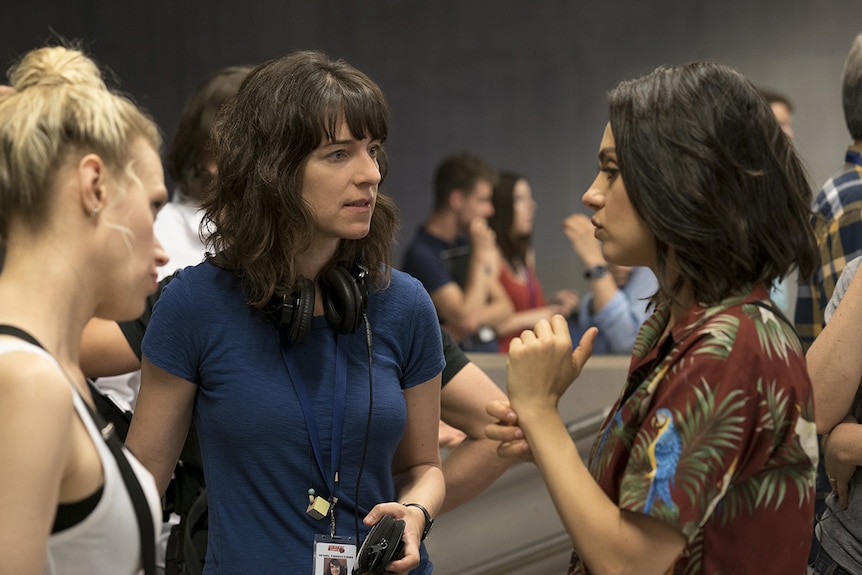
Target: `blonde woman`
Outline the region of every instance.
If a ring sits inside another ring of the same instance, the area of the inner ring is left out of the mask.
[[[156,267],[166,260],[153,235],[153,221],[166,196],[159,150],[161,143],[156,125],[128,100],[107,90],[93,61],[74,48],[52,47],[31,51],[10,71],[11,90],[0,95],[0,232],[5,258],[0,284],[0,464],[0,573],[31,574],[128,574],[153,571],[154,527],[162,515],[153,477],[96,420],[92,410],[92,397],[79,365],[79,341],[83,326],[93,316],[119,320],[136,318],[143,310],[146,296],[156,289]]]

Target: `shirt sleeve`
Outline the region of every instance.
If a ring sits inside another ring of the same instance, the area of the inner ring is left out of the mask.
[[[145,310],[142,315],[138,318],[134,320],[117,323],[120,328],[129,345],[140,361],[142,357],[142,342],[155,305],[159,298],[162,291],[175,276],[175,274],[171,274],[160,281],[156,292],[147,297]]]
[[[843,298],[862,262],[862,257],[857,257],[846,266],[839,277],[834,291],[829,301],[824,313],[824,321],[828,322]]]
[[[444,386],[455,377],[460,370],[470,361],[465,353],[445,330],[441,330],[443,345],[443,350],[446,363],[442,375],[442,386]]]
[[[582,300],[578,316],[579,330],[582,333],[592,326],[598,327],[599,331],[598,337],[601,341],[601,350],[607,353],[618,354],[630,354],[640,327],[649,315],[650,306],[647,300],[657,290],[657,283],[653,274],[648,268],[637,267],[633,269],[626,285],[615,294],[605,307],[596,314],[590,314],[590,306],[593,298],[592,293],[587,294]]]
[[[442,372],[444,365],[443,346],[441,332],[435,309],[429,295],[415,279],[410,278],[412,296],[406,299],[407,304],[412,313],[403,317],[411,318],[409,332],[411,340],[407,344],[408,350],[406,363],[403,367],[402,387],[407,388],[426,382]]]
[[[142,351],[149,361],[165,371],[194,383],[199,383],[198,362],[201,347],[195,335],[202,314],[197,310],[201,297],[195,298],[190,274],[182,271],[176,273],[169,287],[162,290],[153,311],[142,342]]]

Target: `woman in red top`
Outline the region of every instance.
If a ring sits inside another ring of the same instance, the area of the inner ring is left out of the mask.
[[[579,302],[578,295],[572,291],[559,291],[551,303],[546,302],[541,285],[535,271],[535,253],[532,243],[534,218],[537,205],[528,182],[523,176],[512,172],[502,172],[493,193],[494,214],[489,220],[489,225],[496,234],[496,241],[500,257],[500,281],[513,304],[515,312],[496,326],[501,353],[508,353],[510,341],[524,330],[532,328],[538,320],[551,318],[555,313],[567,316],[576,309]]]

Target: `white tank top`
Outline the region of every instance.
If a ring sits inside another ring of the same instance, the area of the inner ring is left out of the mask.
[[[48,543],[45,575],[133,575],[142,572],[141,561],[140,539],[134,507],[115,459],[92,418],[84,401],[76,389],[72,388],[74,407],[98,452],[104,475],[104,487],[99,502],[89,515],[80,522],[69,528],[51,535]],[[160,525],[162,521],[160,498],[153,477],[133,455],[124,448],[126,456],[142,487],[152,513],[154,525]],[[50,361],[63,373],[63,369],[50,354],[38,347],[25,342],[9,339],[0,342],[0,355],[12,352],[27,352],[40,355]]]

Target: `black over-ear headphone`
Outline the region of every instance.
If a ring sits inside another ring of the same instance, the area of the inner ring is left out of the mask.
[[[367,289],[366,285],[367,269],[357,264],[351,270],[339,265],[327,270],[321,281],[322,297],[325,315],[329,324],[341,334],[348,334],[356,331],[363,319],[367,304]],[[315,289],[313,281],[307,278],[299,278],[300,287],[294,293],[284,296],[277,308],[276,317],[278,326],[288,330],[290,342],[302,343],[308,335],[313,315],[315,296]]]

